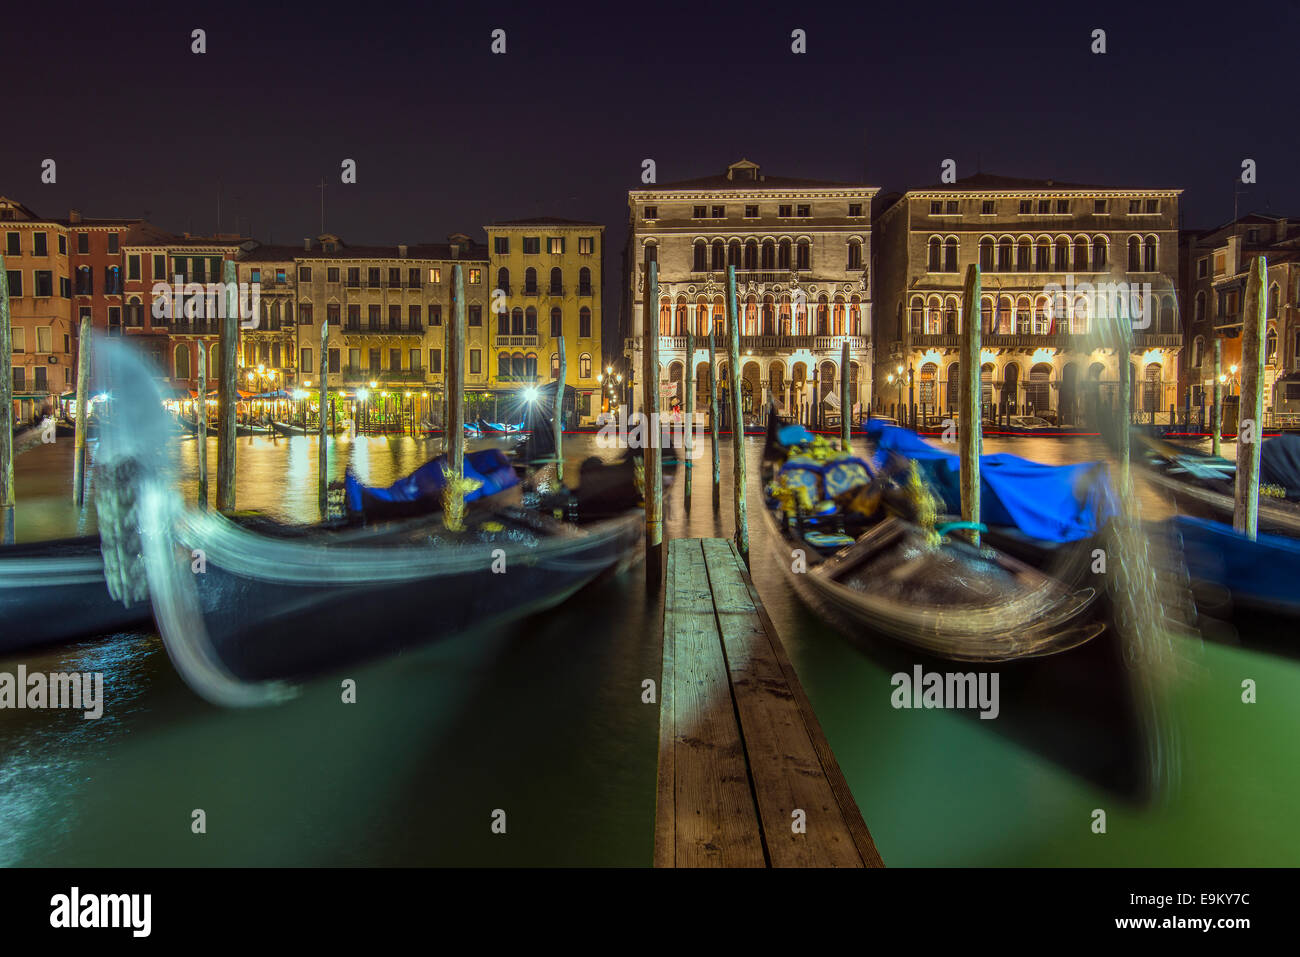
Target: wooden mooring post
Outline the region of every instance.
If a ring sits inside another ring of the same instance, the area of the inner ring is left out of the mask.
[[[1238,416],[1233,528],[1253,541],[1257,537],[1262,440],[1265,316],[1265,291],[1267,268],[1265,257],[1256,256],[1250,267],[1244,297],[1242,340],[1241,390]]]
[[[322,522],[328,518],[328,489],[329,477],[328,462],[329,416],[327,411],[328,395],[328,362],[329,322],[327,316],[322,316],[319,363],[318,364],[320,378],[318,391],[319,399],[318,458],[318,504]]]
[[[850,448],[852,421],[852,409],[850,391],[850,342],[846,339],[842,344],[841,355],[840,390],[841,418],[841,437],[842,449],[846,451]]]
[[[684,491],[685,508],[689,512],[692,495],[694,402],[694,342],[693,331],[688,325],[686,336],[686,364],[683,380],[684,398],[682,439],[685,462],[684,467],[685,484]]]
[[[235,261],[229,260],[225,263],[223,277],[227,296],[225,313],[221,320],[218,413],[217,480],[216,506],[219,511],[232,511],[236,504],[236,419],[238,398],[236,357],[239,332],[237,279]],[[205,347],[201,339],[198,347]]]
[[[206,400],[207,386],[207,373],[206,350],[201,344],[197,355],[198,396],[195,415],[195,424],[197,479],[197,504],[200,509],[206,510],[209,503],[207,447],[207,434],[208,420]]]
[[[13,544],[15,540],[14,439],[12,356],[12,335],[10,313],[10,298],[4,258],[0,254],[0,544]]]
[[[76,385],[76,416],[74,426],[73,497],[75,505],[79,507],[84,504],[86,480],[86,445],[88,422],[88,394],[92,353],[92,325],[90,316],[86,315],[81,319],[78,338],[78,355]]]
[[[670,542],[665,598],[654,858],[656,867],[879,867],[884,865],[838,764],[734,544],[723,539],[680,539]]]
[[[712,467],[712,504],[716,512],[720,507],[719,419],[715,346],[712,323],[710,326],[707,340],[709,357],[709,388]]]
[[[555,410],[553,421],[553,438],[555,447],[556,467],[556,477],[558,482],[562,482],[564,465],[563,450],[563,418],[567,365],[564,339],[562,335],[558,342],[558,378],[556,387]]]
[[[444,335],[446,412],[445,419],[448,465],[450,473],[458,480],[464,476],[464,448],[465,442],[464,393],[466,320],[466,310],[463,267],[458,263],[453,266],[452,305]],[[563,388],[557,386],[556,415],[558,419],[562,402]]]
[[[647,252],[642,314],[644,341],[642,374],[644,477],[646,528],[646,582],[655,590],[661,586],[663,566],[663,516],[661,431],[659,421],[659,382],[658,271],[652,250]]]
[[[975,526],[980,524],[980,494],[981,490],[980,459],[982,440],[982,424],[979,416],[981,393],[981,329],[980,325],[981,281],[979,264],[973,263],[968,266],[963,289],[963,312],[959,424],[960,462],[960,485],[962,520]],[[972,544],[979,545],[980,534],[976,526],[967,530]]]
[[[744,562],[749,563],[749,539],[746,502],[746,465],[744,443],[744,419],[741,399],[740,338],[735,267],[728,266],[726,303],[728,327],[733,429],[733,467],[734,489],[735,542]]]
[[[1216,335],[1214,342],[1214,359],[1212,388],[1213,392],[1211,416],[1212,426],[1212,454],[1218,458],[1221,454],[1222,422],[1222,387],[1221,383],[1222,369],[1222,339]]]

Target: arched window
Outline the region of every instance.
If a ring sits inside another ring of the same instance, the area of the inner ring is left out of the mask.
[[[511,313],[511,333],[514,335],[524,335],[524,324],[523,311],[521,307],[515,307]]]
[[[591,379],[591,355],[584,353],[580,356],[579,365],[579,377],[582,379]]]
[[[986,237],[980,240],[979,253],[980,270],[987,272],[994,270],[994,243],[991,237]]]
[[[1031,307],[1029,298],[1026,296],[1022,296],[1017,299],[1014,332],[1020,334],[1029,334],[1031,327]]]
[[[559,375],[560,367],[558,354],[552,353],[550,361],[550,378],[553,380],[558,379]]]
[[[536,307],[530,306],[525,309],[525,335],[535,336],[538,332]]]
[[[720,271],[725,270],[726,266],[725,244],[720,239],[714,241],[712,245],[711,268],[716,271]]]
[[[1205,312],[1206,298],[1205,293],[1202,291],[1197,293],[1194,306],[1194,321],[1201,321],[1205,319]]]
[[[508,268],[502,267],[498,270],[497,283],[497,288],[501,290],[508,295],[510,294],[510,276]]]
[[[1086,297],[1081,295],[1075,299],[1071,329],[1074,334],[1086,334],[1089,330],[1089,305]]]
[[[1052,367],[1045,363],[1038,363],[1031,368],[1025,390],[1025,402],[1036,411],[1046,410],[1050,408],[1050,384]]]
[[[762,246],[761,253],[761,268],[765,270],[771,270],[775,269],[775,243],[771,240],[765,240]]]
[[[1175,332],[1175,310],[1173,296],[1166,296],[1161,298],[1159,320],[1159,332],[1168,334]]]
[[[591,276],[591,268],[583,266],[579,272],[579,295],[587,296],[592,294]]]
[[[511,325],[510,312],[503,310],[497,314],[497,333],[501,336],[509,335],[511,330]],[[349,328],[352,328],[350,321]]]
[[[1141,240],[1136,236],[1131,236],[1128,241],[1127,270],[1131,272],[1137,272],[1141,270]]]
[[[556,339],[563,338],[563,330],[562,313],[560,307],[553,307],[550,312],[550,337]]]
[[[1013,245],[1010,237],[1004,237],[999,240],[998,247],[998,258],[997,269],[1000,271],[1010,271],[1012,268]]]
[[[1275,328],[1270,327],[1267,332],[1265,342],[1265,363],[1272,364],[1276,361],[1277,343],[1277,333]]]
[[[1069,262],[1070,244],[1067,238],[1061,237],[1056,240],[1055,270],[1058,272],[1069,272]]]
[[[179,379],[190,379],[190,361],[191,357],[189,344],[183,343],[176,346],[174,352],[174,378]]]
[[[858,300],[855,296],[850,305],[849,314],[849,326],[845,333],[851,336],[856,336],[861,335],[862,326],[861,321],[861,308]]]
[[[1204,356],[1204,336],[1196,336],[1193,343],[1191,363],[1191,367],[1198,370],[1202,364]]]
[[[996,327],[993,331],[999,334],[1008,334],[1014,332],[1014,326],[1012,323],[1012,303],[1010,297],[1006,296],[1001,296],[998,301],[998,308],[997,323]]]
[[[956,299],[950,297],[946,302],[945,306],[944,333],[948,335],[953,335],[959,333],[958,322],[958,312]]]
[[[550,286],[549,291],[551,295],[563,295],[563,280],[562,269],[559,267],[553,267],[550,272]]]
[[[1035,244],[1035,271],[1046,272],[1051,270],[1051,241],[1046,237],[1039,237]]]
[[[950,237],[944,242],[944,272],[958,272],[958,244],[956,238]]]
[[[981,329],[982,333],[987,334],[991,333],[993,329],[994,306],[992,297],[981,297]]]
[[[811,269],[811,246],[808,240],[804,239],[799,241],[797,248],[796,269],[801,270],[807,270]]]
[[[511,360],[509,354],[505,353],[500,353],[498,361],[498,374],[501,379],[508,379],[511,375]]]
[[[1034,334],[1047,334],[1050,327],[1050,319],[1048,313],[1048,302],[1046,296],[1039,296],[1035,304],[1033,331]]]
[[[1143,245],[1143,269],[1147,272],[1155,272],[1157,269],[1157,242],[1155,237],[1147,237]]]
[[[525,294],[536,294],[538,290],[537,283],[537,272],[535,268],[529,266],[525,273]]]
[[[919,335],[922,331],[923,312],[924,308],[923,302],[920,297],[914,297],[911,302],[910,311],[910,330],[913,335]]]
[[[791,250],[792,246],[789,239],[781,239],[778,249],[778,269],[783,270],[788,270],[791,265]]]
[[[704,241],[696,241],[693,247],[693,271],[702,272],[707,270],[707,247]]]
[[[1027,238],[1020,238],[1017,243],[1017,271],[1024,272],[1031,271],[1032,267],[1031,260],[1031,241]]]
[[[1280,287],[1275,282],[1270,289],[1268,298],[1267,313],[1267,318],[1277,318],[1280,301]]]
[[[1093,238],[1092,249],[1092,259],[1091,263],[1093,272],[1103,272],[1108,269],[1107,256],[1107,244],[1105,238],[1101,236],[1097,236]]]
[[[926,334],[935,335],[940,333],[942,329],[941,303],[938,297],[933,297],[929,300],[927,314]]]
[[[852,270],[861,269],[863,264],[862,253],[862,245],[859,240],[854,239],[848,243],[848,258],[847,269]]]
[[[591,311],[589,307],[584,306],[579,309],[579,338],[592,338],[592,332]]]
[[[928,272],[939,272],[941,269],[941,240],[937,237],[933,237],[929,240],[928,249]]]
[[[1084,236],[1075,237],[1074,244],[1074,270],[1077,272],[1084,272],[1089,271],[1089,256],[1090,244],[1088,238]]]
[[[523,354],[519,353],[512,354],[512,374],[517,377],[522,379],[525,375],[525,360]]]
[[[921,367],[919,379],[918,401],[923,406],[933,407],[936,394],[936,381],[938,373],[938,366],[933,362],[927,362]]]
[[[738,270],[741,266],[741,245],[739,240],[733,240],[729,243],[728,250],[728,258],[727,265],[736,267]]]
[[[535,380],[537,377],[537,357],[535,353],[528,353],[525,358],[525,375],[528,379]]]
[[[744,269],[750,271],[754,271],[758,269],[758,247],[757,242],[753,240],[749,240],[745,245],[744,252]]]

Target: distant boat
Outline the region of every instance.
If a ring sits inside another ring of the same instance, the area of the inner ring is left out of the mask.
[[[918,651],[954,660],[997,661],[1054,654],[1085,643],[1104,631],[1104,625],[1088,620],[1085,614],[1097,596],[1094,588],[1073,588],[990,546],[977,548],[954,534],[964,523],[914,522],[886,510],[889,502],[907,494],[851,452],[835,452],[819,459],[812,435],[798,425],[782,427],[774,413],[770,417],[763,469],[764,509],[783,571],[795,589],[813,609],[849,632],[864,630],[882,633]]]
[[[984,422],[984,434],[1044,437],[1057,437],[1070,434],[1069,431],[1040,417],[1028,415],[1013,415],[1003,424]]]
[[[319,428],[314,426],[306,426],[299,424],[273,421],[271,426],[274,432],[281,435],[290,437],[319,435]],[[344,433],[347,429],[341,425],[335,425],[327,428],[327,434],[336,435]]]

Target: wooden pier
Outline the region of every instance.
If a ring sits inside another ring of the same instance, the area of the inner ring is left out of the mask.
[[[659,757],[654,862],[656,867],[879,867],[884,865],[811,707],[733,542],[722,539],[677,539],[669,544],[664,608]]]

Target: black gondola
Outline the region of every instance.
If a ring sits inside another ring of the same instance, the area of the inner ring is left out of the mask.
[[[816,611],[845,630],[875,630],[922,652],[956,660],[994,661],[1054,654],[1087,642],[1105,629],[1085,615],[1097,594],[1093,588],[1073,588],[988,545],[977,547],[948,534],[960,524],[936,525],[932,516],[915,524],[878,506],[872,515],[848,506],[863,499],[884,506],[904,495],[886,476],[874,475],[868,464],[847,452],[818,463],[814,456],[799,456],[809,433],[783,435],[777,416],[771,412],[764,458],[765,516],[772,530],[779,563],[798,593]],[[928,495],[916,479],[914,492]]]

